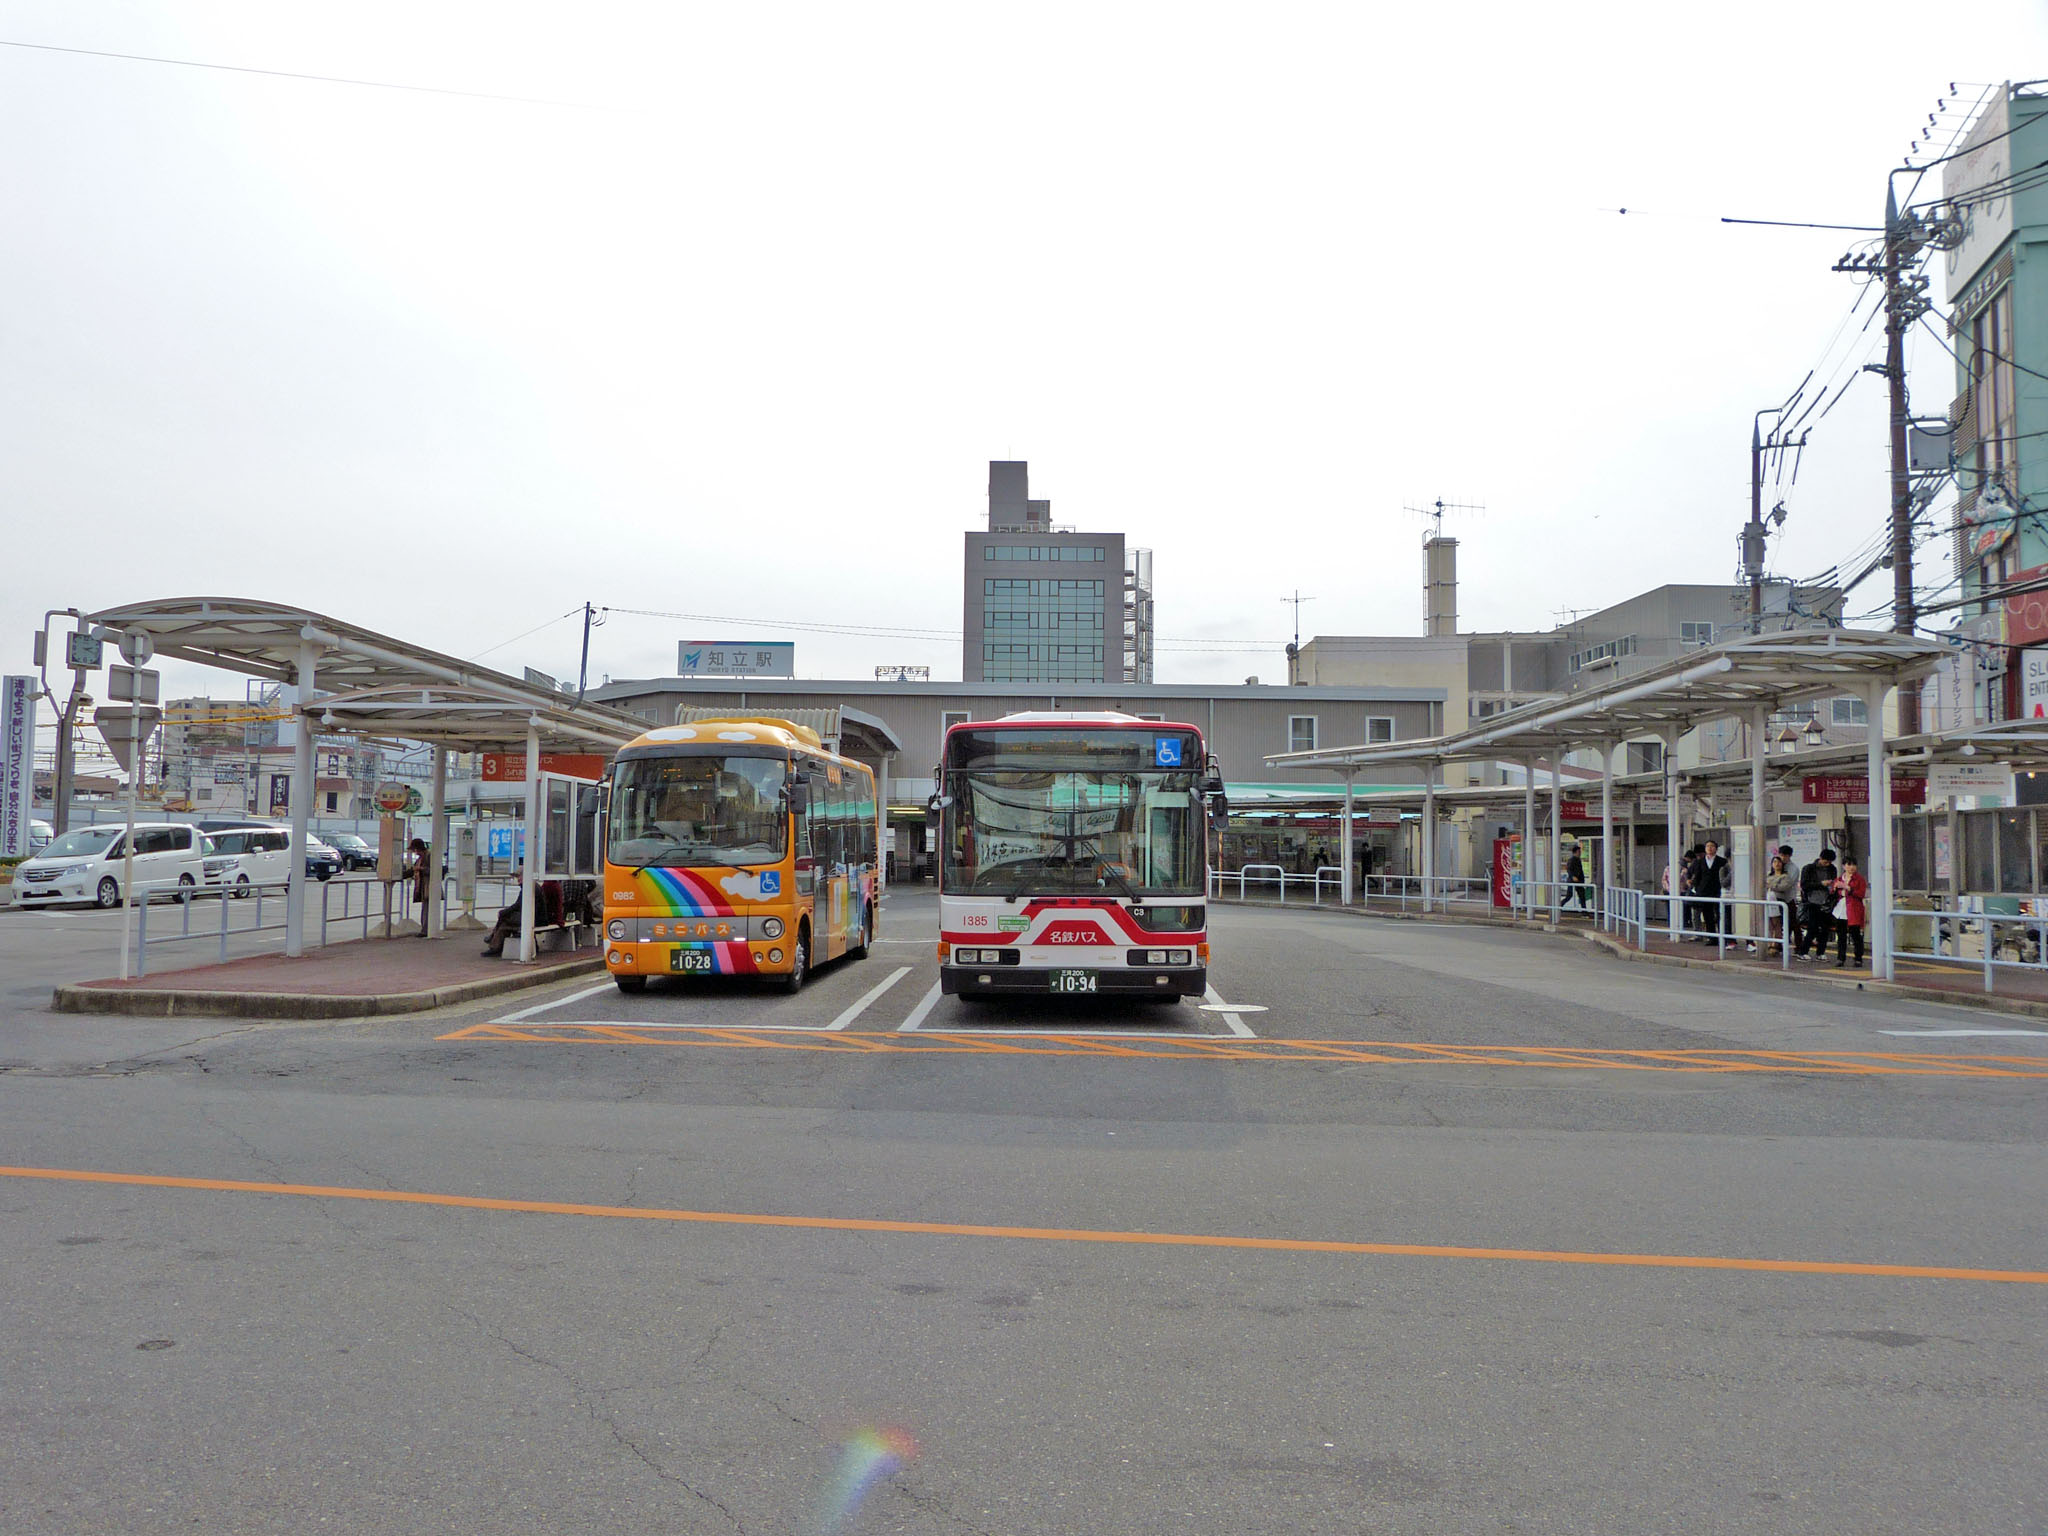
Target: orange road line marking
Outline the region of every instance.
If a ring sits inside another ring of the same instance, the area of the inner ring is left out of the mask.
[[[996,1238],[1055,1242],[1411,1257],[1455,1258],[1563,1264],[1903,1278],[1924,1278],[2048,1285],[2048,1272],[1949,1266],[1501,1248],[1258,1237],[1211,1234],[1051,1228],[629,1207],[432,1193],[64,1169],[0,1166],[1,1178],[336,1199],[522,1213],[853,1232]]]
[[[2048,1078],[2048,1057],[1996,1055],[1700,1049],[1633,1050],[1554,1046],[1467,1046],[1419,1042],[1134,1037],[1126,1042],[1041,1032],[1019,1032],[1002,1038],[941,1032],[913,1034],[805,1029],[740,1031],[703,1025],[643,1034],[626,1025],[568,1024],[512,1027],[482,1023],[436,1037],[443,1041],[490,1039],[535,1043],[620,1043],[853,1052],[1079,1056],[1187,1060],[1338,1061],[1404,1066],[1424,1064],[1713,1073],[1795,1072],[1817,1075],[1906,1075],[2029,1079]]]

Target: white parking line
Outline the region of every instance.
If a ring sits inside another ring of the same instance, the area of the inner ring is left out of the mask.
[[[1211,984],[1205,991],[1205,1001],[1213,1011],[1219,1014],[1234,1035],[1241,1038],[1257,1038],[1255,1032],[1244,1023],[1240,1015],[1231,1008]]]
[[[2048,1037],[2048,1030],[2004,1028],[1957,1028],[1953,1029],[1888,1029],[1879,1032],[1891,1036],[1936,1037],[1986,1037],[2011,1036]]]
[[[935,981],[907,1018],[897,1027],[897,1032],[912,1032],[918,1030],[923,1020],[929,1015],[941,996],[941,984]]]
[[[864,994],[824,1027],[829,1031],[845,1030],[866,1009],[913,968],[909,966],[903,966],[896,969],[882,981]]]
[[[557,999],[539,1004],[493,1019],[492,1023],[507,1024],[517,1022],[558,1007],[614,989],[614,983],[608,978],[605,982],[577,991]]]

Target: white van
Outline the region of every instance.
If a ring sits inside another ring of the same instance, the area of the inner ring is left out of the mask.
[[[26,906],[89,902],[104,908],[118,907],[123,901],[122,879],[125,849],[124,827],[112,823],[69,830],[15,869],[15,903]],[[153,896],[195,893],[207,876],[203,861],[210,850],[206,836],[190,824],[138,823],[135,828],[134,876],[138,890]]]
[[[288,827],[243,827],[216,831],[209,835],[217,857],[234,856],[236,868],[219,882],[234,887],[237,895],[246,895],[250,886],[282,884],[289,879],[291,835]]]

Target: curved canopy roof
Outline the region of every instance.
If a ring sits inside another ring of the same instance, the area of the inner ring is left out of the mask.
[[[545,748],[610,750],[646,729],[644,720],[607,706],[576,702],[574,697],[301,608],[231,597],[181,597],[117,606],[88,615],[88,623],[126,634],[144,632],[153,643],[156,654],[298,686],[301,660],[311,649],[312,686],[298,708],[325,729],[427,742],[463,750],[524,745],[529,729],[538,730]]]
[[[1574,694],[1541,699],[1457,733],[1400,742],[1269,755],[1269,766],[1356,768],[1410,762],[1447,763],[1554,757],[1571,750],[1671,732],[1682,733],[1706,722],[1814,698],[1858,692],[1873,680],[1889,686],[1931,673],[1949,648],[1938,640],[1889,632],[1814,630],[1749,636],[1697,650],[1645,672]]]

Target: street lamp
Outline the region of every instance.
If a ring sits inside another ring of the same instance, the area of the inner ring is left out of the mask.
[[[1810,717],[1804,729],[1805,740],[1810,747],[1817,748],[1825,743],[1825,730],[1817,713]]]
[[[1789,753],[1795,750],[1798,744],[1799,736],[1789,723],[1784,725],[1774,739],[1781,753]]]

